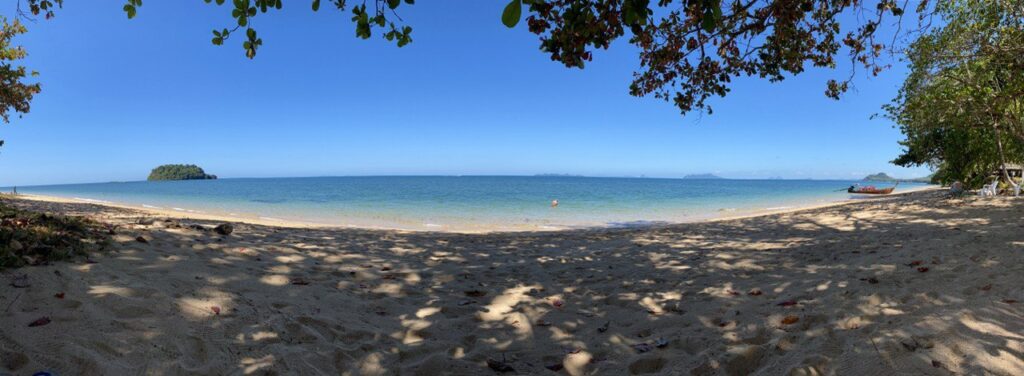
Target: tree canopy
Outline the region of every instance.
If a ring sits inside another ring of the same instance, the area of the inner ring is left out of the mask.
[[[25,81],[26,77],[37,75],[36,71],[29,73],[26,67],[17,65],[18,61],[26,57],[27,53],[21,46],[13,45],[13,37],[26,32],[26,28],[16,19],[10,23],[7,18],[0,16],[0,119],[7,124],[12,113],[29,113],[31,101],[34,95],[40,92],[41,88],[39,83],[30,83]],[[0,139],[0,147],[5,142]]]
[[[878,35],[887,16],[898,24],[906,10],[895,0],[512,0],[502,7],[500,19],[505,26],[515,27],[524,19],[528,31],[538,36],[541,50],[553,60],[571,68],[583,68],[596,50],[609,48],[613,41],[623,37],[640,49],[638,69],[628,91],[635,96],[650,96],[671,102],[684,114],[694,111],[713,112],[707,99],[725,96],[733,79],[750,75],[776,82],[803,72],[808,66],[834,68],[844,53],[854,66],[860,65],[875,75],[887,66],[881,56],[887,46]],[[351,13],[357,38],[369,39],[375,32],[400,47],[412,42],[412,26],[404,23],[398,12],[414,4],[414,0],[366,0],[350,3],[346,0],[330,0],[333,10]],[[256,20],[283,7],[283,0],[203,0],[230,11],[234,23],[212,30],[211,42],[220,46],[239,35],[245,56],[255,58],[264,41],[254,26]],[[63,4],[63,0],[26,0],[30,14],[51,18]],[[827,81],[825,95],[835,98],[848,89],[852,73],[844,78]],[[142,0],[126,0],[122,8],[128,18],[133,18],[142,10]],[[927,14],[929,1],[921,1],[916,13]],[[313,12],[320,10],[321,0],[308,0]],[[851,25],[841,25],[840,18],[851,20]]]
[[[934,179],[944,183],[960,180],[971,186],[980,186],[1003,164],[1024,162],[1024,103],[1021,99],[1024,94],[1024,3],[1011,0],[943,0],[935,8],[945,24],[920,36],[907,51],[910,72],[900,90],[898,96],[886,109],[888,117],[896,122],[907,138],[901,142],[905,151],[892,162],[902,166],[929,165],[938,170]]]
[[[170,164],[159,166],[153,169],[146,180],[152,181],[171,180],[198,180],[217,179],[217,175],[209,175],[201,168],[192,164],[187,165],[183,164]]]

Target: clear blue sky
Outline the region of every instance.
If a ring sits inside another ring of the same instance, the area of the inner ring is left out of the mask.
[[[26,65],[39,72],[44,91],[33,101],[31,114],[0,127],[0,137],[8,142],[0,151],[0,186],[144,179],[151,168],[164,163],[195,163],[222,177],[425,174],[512,174],[565,173],[601,176],[649,176],[670,177],[709,172],[728,177],[851,178],[882,171],[901,178],[927,175],[927,169],[901,169],[888,163],[899,151],[900,134],[888,121],[868,118],[892,97],[905,72],[900,67],[875,78],[860,75],[855,90],[838,102],[823,97],[825,80],[849,72],[811,71],[777,84],[751,79],[737,80],[729,97],[714,100],[715,114],[680,117],[673,105],[651,98],[633,98],[627,92],[632,72],[637,66],[636,51],[623,40],[597,55],[585,70],[566,69],[538,51],[538,40],[522,26],[511,31],[500,24],[501,3],[493,1],[427,2],[404,8],[401,16],[414,27],[412,44],[400,49],[376,36],[369,40],[356,39],[350,16],[325,7],[318,13],[310,12],[308,1],[287,1],[282,11],[259,15],[255,23],[265,43],[255,60],[246,59],[237,37],[218,47],[210,43],[212,29],[230,25],[229,9],[195,1],[146,1],[135,20],[126,19],[120,3],[69,1],[55,19],[29,24],[29,32],[18,39],[30,54]],[[14,12],[13,2],[0,9],[9,18]]]

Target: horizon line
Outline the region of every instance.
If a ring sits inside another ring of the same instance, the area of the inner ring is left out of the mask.
[[[814,180],[827,181],[865,181],[865,178],[853,179],[831,178],[792,178],[776,177],[754,178],[742,178],[725,177],[712,174],[702,173],[700,174],[689,174],[679,177],[648,176],[644,175],[636,176],[623,175],[611,176],[599,176],[564,174],[534,174],[530,175],[498,174],[415,174],[405,175],[401,174],[389,175],[326,175],[304,176],[256,177],[251,176],[235,177],[228,177],[213,179],[184,179],[188,180],[225,180],[258,179],[304,179],[327,178],[358,178],[419,177],[511,177],[534,178],[580,178],[603,179],[641,179],[664,180],[736,180],[759,181],[775,181],[779,180],[802,181]],[[21,187],[36,187],[70,185],[104,184],[117,183],[138,183],[151,181],[143,179],[144,180],[119,180],[73,183],[37,184],[21,185]],[[894,180],[907,181],[920,178],[893,178]],[[180,181],[185,180],[166,180],[164,181],[152,181],[153,183]],[[13,188],[19,185],[5,185],[0,188]],[[708,177],[701,177],[701,175],[711,175]]]

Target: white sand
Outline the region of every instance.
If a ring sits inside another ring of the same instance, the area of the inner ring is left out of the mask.
[[[1024,201],[1009,198],[946,200],[933,191],[769,216],[645,229],[471,235],[461,234],[275,227],[239,223],[230,237],[187,228],[189,224],[215,225],[209,220],[137,220],[149,213],[95,205],[21,200],[18,207],[88,216],[119,225],[114,251],[92,257],[97,263],[64,263],[0,271],[0,371],[20,375],[48,369],[59,374],[346,374],[387,375],[492,374],[486,359],[502,360],[519,374],[553,374],[548,365],[565,374],[819,375],[960,374],[1024,375],[1024,302],[1024,270]],[[14,289],[8,281],[26,273],[32,286]],[[665,345],[640,353],[634,345],[659,342]],[[53,322],[33,328],[27,324],[46,315]]]

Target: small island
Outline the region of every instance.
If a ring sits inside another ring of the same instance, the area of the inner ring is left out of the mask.
[[[204,170],[196,165],[174,164],[160,165],[152,170],[147,179],[149,181],[184,180],[202,180],[217,179],[217,175],[212,175],[206,174]]]
[[[683,179],[722,179],[724,178],[709,173],[705,173],[703,174],[693,174],[684,176]]]

